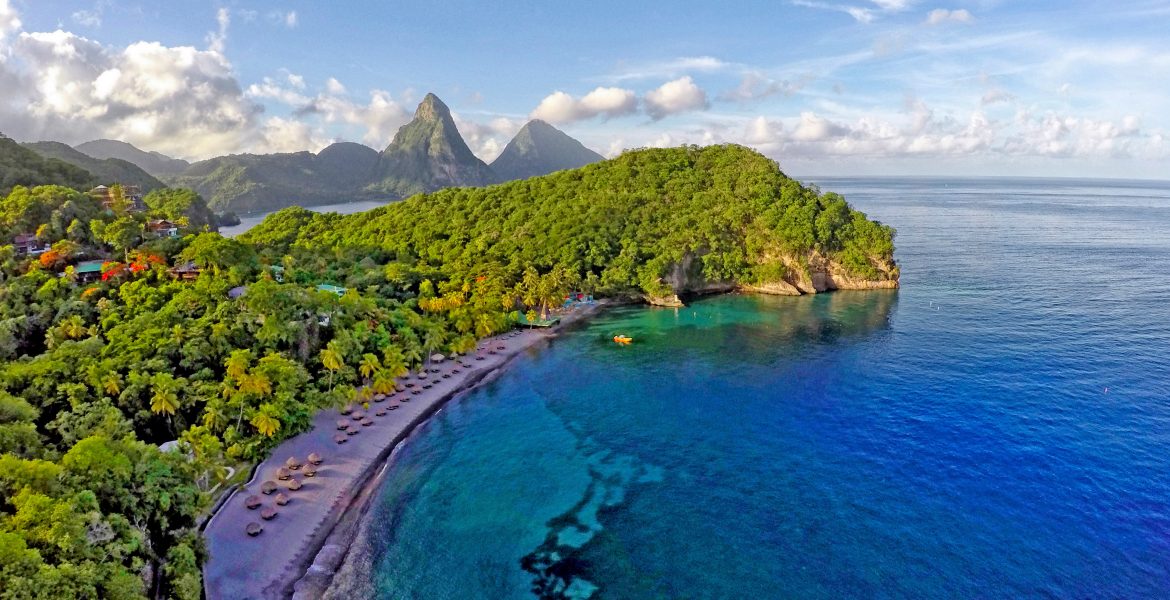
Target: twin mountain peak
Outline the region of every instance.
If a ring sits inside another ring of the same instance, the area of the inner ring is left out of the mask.
[[[76,149],[97,159],[118,159],[132,163],[171,186],[195,188],[215,210],[243,213],[273,210],[287,206],[338,203],[343,201],[394,198],[456,186],[479,186],[542,175],[599,161],[604,157],[542,120],[533,120],[524,125],[490,166],[473,154],[460,134],[448,107],[435,94],[427,94],[418,106],[411,121],[400,128],[389,145],[381,152],[357,143],[336,142],[316,154],[308,152],[260,155],[247,154],[223,156],[191,164],[156,153],[145,152],[125,143],[111,140],[98,140],[79,145]]]

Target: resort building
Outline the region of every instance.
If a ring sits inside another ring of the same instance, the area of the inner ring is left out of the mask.
[[[169,274],[176,279],[187,280],[192,280],[197,279],[202,270],[193,262],[188,262],[180,264],[168,269]]]
[[[41,244],[35,234],[17,234],[13,239],[13,246],[17,256],[38,256],[46,251],[51,247],[47,244]]]
[[[147,210],[143,200],[143,196],[140,186],[126,185],[121,187],[124,198],[128,203],[126,209],[130,212],[141,212]],[[116,200],[112,188],[104,185],[99,185],[89,191],[90,196],[101,202],[103,208],[110,210],[114,210]]]
[[[88,282],[95,281],[101,278],[102,274],[102,266],[105,262],[101,260],[91,260],[87,261],[83,261],[74,266],[73,274],[78,282]]]
[[[347,291],[347,288],[342,287],[329,284],[321,284],[315,287],[318,291],[332,293],[339,297],[344,296]]]
[[[179,236],[179,229],[177,225],[170,221],[162,219],[156,219],[148,222],[145,229],[147,237],[162,238],[173,238]]]

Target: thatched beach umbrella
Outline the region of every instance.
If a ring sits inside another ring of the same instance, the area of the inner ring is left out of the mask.
[[[433,387],[433,385],[428,383],[429,384],[422,385],[423,389],[429,389]]]
[[[396,391],[400,393],[404,391],[405,391],[405,387],[401,384],[397,384],[399,385],[396,385]]]
[[[277,484],[273,481],[269,480],[262,483],[261,488],[261,492],[266,495],[273,493],[277,488]]]
[[[343,415],[348,415],[352,412],[354,411],[354,406],[350,405],[346,405],[339,411]]]
[[[344,430],[348,428],[351,422],[347,419],[337,419],[336,425],[338,430]]]
[[[295,491],[301,489],[303,484],[299,479],[295,478],[290,478],[288,485],[288,489]]]
[[[431,361],[437,363],[441,363],[447,358],[443,354],[437,353],[430,356]]]
[[[352,412],[351,418],[355,421],[361,421],[365,417],[365,413],[361,410]]]
[[[304,467],[303,474],[307,477],[314,477],[317,473],[317,468],[311,464]]]
[[[347,435],[340,433],[335,435],[333,439],[334,439],[335,443],[339,444],[343,444],[347,442]]]
[[[289,497],[282,493],[278,493],[274,498],[275,504],[282,506],[286,505],[289,501]]]
[[[265,520],[270,520],[277,516],[277,511],[271,507],[265,507],[260,513],[261,518]]]
[[[425,371],[421,371],[417,374],[418,379],[425,380],[429,377],[428,373]]]
[[[388,410],[397,410],[399,407],[399,405],[390,405],[389,407],[388,405]]]
[[[248,535],[254,537],[258,535],[263,531],[263,527],[259,523],[255,522],[251,522],[246,525],[245,530]]]
[[[296,470],[301,468],[302,464],[300,460],[294,457],[290,456],[285,462],[286,467],[292,470]]]
[[[348,430],[347,429],[346,434],[350,436],[357,435],[361,432],[356,428],[352,428]]]
[[[245,500],[245,504],[246,508],[250,509],[254,509],[258,507],[263,503],[260,497],[255,495],[250,495]]]
[[[373,424],[373,420],[367,418],[367,419],[362,421],[361,424],[364,427],[370,426]]]
[[[386,415],[386,410],[384,409],[379,409],[373,414],[378,417],[382,417]]]
[[[279,480],[286,480],[290,478],[291,473],[287,468],[282,467],[277,470],[276,474]]]
[[[319,465],[323,462],[323,458],[320,454],[316,452],[312,452],[307,457],[309,462],[314,465]]]
[[[381,402],[385,400],[387,395],[379,393],[374,396],[374,401],[377,402]]]

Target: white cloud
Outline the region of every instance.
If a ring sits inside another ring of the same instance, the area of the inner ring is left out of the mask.
[[[736,88],[724,92],[718,96],[720,100],[746,103],[761,100],[775,95],[790,96],[802,89],[811,79],[811,77],[805,77],[794,83],[787,81],[779,81],[765,77],[757,72],[749,72],[742,77],[740,84]]]
[[[268,12],[268,20],[274,24],[278,25],[282,25],[288,28],[295,28],[299,23],[299,18],[297,12],[294,10],[286,12],[276,10]]]
[[[791,138],[798,141],[824,141],[834,137],[844,136],[849,130],[844,126],[830,121],[811,112],[803,112]]]
[[[285,87],[278,81],[270,77],[264,77],[260,83],[250,85],[245,92],[248,97],[260,99],[272,99],[299,108],[310,103],[311,99],[298,91],[304,88],[303,79],[300,79],[301,86],[297,86],[291,82],[289,87]]]
[[[411,115],[401,103],[395,100],[389,92],[382,90],[372,90],[366,103],[355,102],[343,93],[339,94],[331,92],[327,83],[327,90],[296,110],[296,114],[301,117],[315,115],[321,119],[324,124],[334,124],[346,126],[355,129],[361,140],[368,145],[378,148],[388,145],[399,128],[410,120]]]
[[[175,155],[197,157],[237,150],[248,142],[248,134],[253,129],[262,107],[245,97],[226,58],[215,49],[201,50],[191,47],[169,47],[153,42],[138,42],[118,50],[77,35],[60,30],[53,32],[21,32],[0,42],[0,56],[8,56],[10,60],[0,60],[0,80],[8,91],[0,102],[0,122],[5,124],[6,133],[18,139],[49,139],[75,143],[98,137],[111,137]],[[0,12],[8,28],[18,20],[6,1],[0,0]],[[220,32],[226,32],[226,15],[219,13]],[[222,47],[222,37],[218,37],[214,46]]]
[[[9,33],[17,31],[21,28],[22,24],[15,9],[11,5],[10,0],[0,0],[0,41],[3,41]]]
[[[706,94],[693,80],[690,76],[685,76],[666,83],[645,95],[644,100],[647,114],[653,119],[658,120],[673,114],[705,108],[709,105]]]
[[[308,151],[317,152],[324,148],[330,141],[326,138],[322,137],[307,123],[298,120],[279,117],[271,117],[265,121],[260,131],[260,140],[250,148],[253,152],[268,153]]]
[[[616,72],[601,79],[616,81],[674,78],[688,73],[699,72],[706,73],[717,72],[737,68],[738,66],[715,57],[709,56],[695,56],[693,57],[681,57],[665,60],[630,64],[621,66]]]
[[[216,19],[218,27],[217,31],[209,33],[207,36],[208,50],[222,55],[226,47],[227,31],[231,21],[230,12],[227,8],[219,8],[216,15]]]
[[[505,117],[497,117],[490,120],[486,123],[481,123],[463,118],[459,113],[453,113],[453,118],[460,133],[473,153],[482,160],[490,163],[501,153],[508,142],[519,130],[524,124],[524,120]]]
[[[615,87],[599,87],[578,99],[563,91],[557,91],[544,98],[531,114],[532,118],[544,120],[551,123],[567,123],[601,116],[610,118],[634,113],[637,107],[637,100],[633,91]]]
[[[1009,102],[1015,99],[1015,96],[1001,89],[996,88],[990,90],[983,95],[980,102],[983,106],[1004,102]]]
[[[964,9],[949,10],[941,9],[935,9],[929,12],[925,22],[928,25],[934,26],[950,22],[959,23],[970,23],[974,21],[974,17],[968,10]]]
[[[332,95],[342,95],[348,93],[345,87],[342,83],[333,77],[327,79],[326,84],[326,91]]]
[[[102,16],[98,11],[84,10],[79,10],[74,12],[71,16],[74,22],[86,27],[95,28],[100,27],[102,23]]]
[[[801,7],[832,11],[848,14],[858,22],[866,24],[873,22],[879,15],[904,11],[913,4],[912,0],[871,0],[872,6],[862,6],[824,2],[816,0],[790,0],[792,5]]]

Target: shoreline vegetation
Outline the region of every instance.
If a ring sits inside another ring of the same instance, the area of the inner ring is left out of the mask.
[[[0,207],[0,554],[0,575],[15,597],[199,598],[209,550],[196,528],[211,507],[213,491],[237,483],[227,475],[265,460],[286,438],[319,434],[322,411],[367,404],[392,393],[403,376],[429,367],[432,354],[467,354],[482,340],[512,331],[517,322],[542,320],[572,292],[609,299],[679,305],[688,295],[736,289],[788,294],[898,287],[892,228],[869,220],[834,193],[823,193],[786,177],[775,162],[741,146],[636,150],[581,168],[489,187],[446,189],[347,217],[286,208],[236,239],[222,238],[204,200],[189,190],[161,189],[137,198],[116,185],[90,194],[63,186],[14,187]],[[291,520],[278,515],[244,551],[265,548]],[[53,176],[42,163],[28,162],[21,181]],[[332,467],[327,453],[320,482]]]
[[[258,466],[249,482],[232,493],[203,529],[213,558],[204,566],[207,598],[319,598],[329,586],[337,568],[343,563],[383,474],[392,464],[392,455],[424,423],[448,403],[495,379],[518,355],[552,339],[566,328],[582,322],[610,304],[604,302],[578,306],[560,315],[561,321],[555,328],[520,330],[482,340],[474,353],[433,365],[426,381],[409,376],[397,382],[404,390],[371,405],[360,425],[351,425],[361,434],[351,436],[341,445],[332,440],[338,420],[348,418],[336,409],[321,411],[314,419],[314,429],[284,441]],[[324,458],[311,479],[292,472],[300,487],[294,492],[276,476],[289,457],[305,458],[312,451]],[[260,521],[262,507],[248,508],[246,499],[259,495],[263,505],[275,507],[281,514],[270,522]],[[275,506],[273,495],[261,495],[265,481],[275,482],[279,492],[291,498],[285,506]],[[259,521],[266,530],[253,539],[244,531],[247,523]]]

